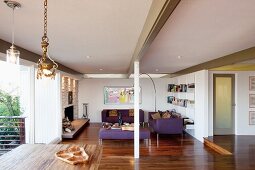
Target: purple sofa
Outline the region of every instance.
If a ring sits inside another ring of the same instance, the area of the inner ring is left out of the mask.
[[[105,109],[103,110],[102,110],[101,114],[102,118],[102,122],[117,123],[118,123],[118,116],[109,116],[109,111],[114,109]],[[134,123],[134,118],[133,116],[129,116],[129,109],[116,109],[118,113],[121,113],[122,117],[123,123],[125,122],[130,123]],[[140,122],[144,122],[144,111],[140,109],[139,117],[140,121]]]
[[[148,114],[149,118],[148,119],[150,127],[158,134],[182,134],[183,132],[183,119],[181,118],[175,117],[177,118],[167,118],[153,119],[151,115],[157,112],[149,112]]]

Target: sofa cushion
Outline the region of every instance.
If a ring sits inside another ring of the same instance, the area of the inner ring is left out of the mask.
[[[160,119],[161,117],[159,112],[157,112],[153,114],[150,116],[154,119]]]
[[[129,115],[130,117],[134,117],[134,109],[129,109]]]
[[[109,117],[118,116],[118,114],[117,110],[110,110],[109,113]]]
[[[132,123],[134,123],[134,116],[129,116],[129,109],[104,109],[101,114],[102,118],[102,122],[118,123],[118,114],[122,114],[121,115],[123,122]],[[144,122],[144,111],[140,109],[139,112],[139,118],[140,122]],[[112,110],[117,110],[117,115],[115,116],[109,116],[109,111],[111,111]]]
[[[170,113],[171,116],[170,110],[169,112],[169,110],[163,111],[158,110],[159,115],[160,113],[161,118],[165,112],[166,112]]]
[[[170,112],[167,111],[162,114],[162,118],[170,118],[171,116]]]

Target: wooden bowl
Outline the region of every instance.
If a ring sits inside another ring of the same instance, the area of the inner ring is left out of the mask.
[[[63,161],[73,165],[82,163],[86,163],[89,159],[89,157],[87,153],[85,151],[83,147],[76,146],[72,146],[64,150],[58,151],[60,152],[55,153],[55,156],[59,159]]]

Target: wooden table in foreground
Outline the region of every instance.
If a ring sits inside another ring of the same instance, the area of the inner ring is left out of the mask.
[[[24,144],[5,154],[0,157],[0,169],[9,170],[14,170],[12,169],[19,170],[19,169],[26,170],[38,170],[38,169],[42,170],[46,169],[55,170],[55,169],[60,170],[65,170],[88,169],[98,169],[100,162],[102,154],[102,147],[98,145],[79,145],[84,147],[87,154],[90,156],[88,164],[83,164],[71,165],[56,158],[54,153],[67,148],[73,145],[65,144],[51,144],[47,145],[43,144]]]

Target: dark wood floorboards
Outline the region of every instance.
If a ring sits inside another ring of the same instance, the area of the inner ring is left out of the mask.
[[[182,169],[189,170],[193,169],[204,170],[210,169],[221,170],[230,170],[235,169],[246,170],[255,169],[255,160],[254,143],[249,146],[250,149],[245,152],[236,153],[231,156],[223,156],[216,153],[211,149],[204,147],[203,143],[200,142],[187,134],[183,135],[161,135],[157,144],[156,134],[152,134],[151,139],[151,144],[148,146],[145,140],[141,140],[140,147],[140,159],[138,160],[133,159],[133,150],[134,146],[132,140],[103,140],[103,154],[99,169],[109,169],[113,170],[118,169],[122,170],[135,169],[145,170],[156,169]],[[61,143],[86,144],[98,144],[98,132],[101,124],[90,123],[75,139],[66,139]]]
[[[217,136],[212,136],[208,137],[209,140],[214,142],[216,144],[233,153],[239,154],[243,152],[244,153],[248,153],[252,151],[255,152],[255,136],[237,135],[215,135]]]

